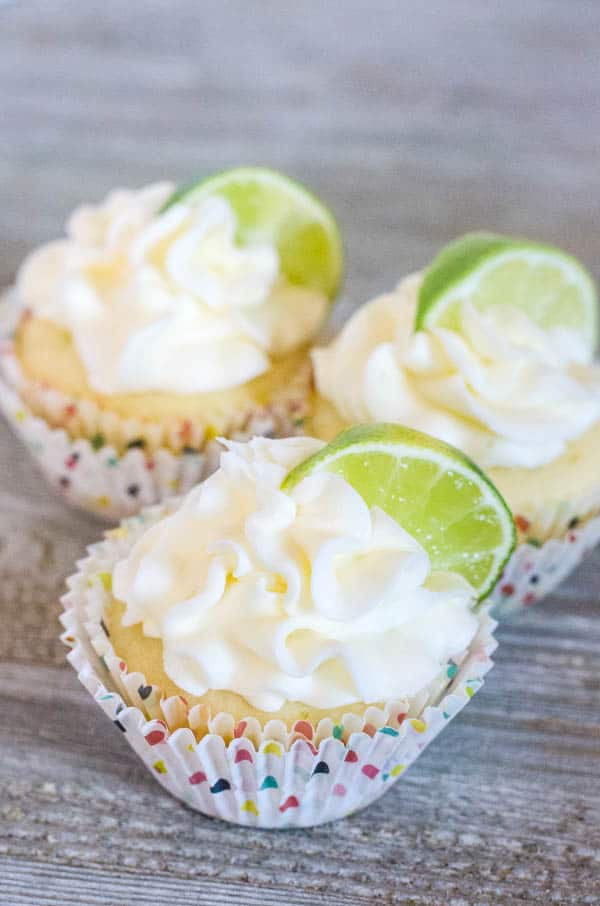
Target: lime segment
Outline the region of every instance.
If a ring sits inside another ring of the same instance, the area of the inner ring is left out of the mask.
[[[473,233],[464,236],[446,246],[427,269],[420,289],[416,319],[416,329],[440,326],[460,331],[462,303],[469,300],[479,311],[497,304],[507,304],[521,309],[539,326],[545,329],[560,327],[577,331],[585,339],[591,354],[596,347],[598,313],[596,290],[591,276],[578,261],[561,250],[540,244],[490,233]]]
[[[283,482],[282,490],[289,491],[308,475],[323,470],[339,474],[359,492],[369,507],[378,506],[394,519],[422,545],[429,555],[432,569],[458,573],[471,584],[478,598],[482,600],[492,589],[515,545],[515,530],[512,516],[504,500],[489,479],[462,453],[449,445],[414,430],[393,424],[359,425],[343,432],[331,443],[293,469]]]
[[[302,185],[275,171],[257,167],[244,167],[226,171],[176,190],[163,207],[163,211],[182,201],[196,203],[215,195],[225,198],[235,211],[238,221],[238,241],[242,244],[257,242],[268,242],[275,245],[279,253],[282,270],[291,284],[314,289],[333,299],[339,287],[343,263],[342,246],[338,226],[330,211]]]

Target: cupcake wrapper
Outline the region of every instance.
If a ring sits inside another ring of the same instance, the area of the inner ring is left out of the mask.
[[[75,407],[68,397],[51,389],[30,385],[25,381],[13,351],[11,336],[21,311],[13,291],[0,298],[0,409],[23,442],[50,484],[72,504],[113,522],[189,489],[217,468],[221,448],[217,441],[205,438],[202,426],[185,422],[166,427],[132,419],[124,420],[100,409],[94,403],[82,401]],[[239,441],[258,435],[280,437],[298,434],[302,413],[292,391],[290,399],[243,417],[227,435]],[[65,422],[65,412],[75,437],[63,428],[53,426]],[[27,403],[28,397],[35,397],[34,412]],[[298,393],[306,376],[300,375]]]
[[[512,555],[488,601],[495,619],[502,620],[523,606],[530,606],[540,600],[555,589],[578,565],[584,557],[600,540],[600,516],[595,516],[585,522],[571,529],[561,538],[553,538],[540,545],[525,542],[520,544]]]
[[[51,486],[71,504],[91,512],[104,519],[113,522],[138,511],[141,507],[154,504],[175,494],[184,493],[213,471],[218,461],[218,443],[210,442],[202,453],[175,454],[163,447],[150,454],[137,446],[120,455],[110,444],[96,450],[89,440],[71,438],[64,430],[50,427],[44,420],[35,416],[24,406],[18,393],[0,378],[0,408],[16,433],[21,439]]]
[[[421,703],[389,702],[384,709],[369,707],[362,716],[346,715],[340,725],[324,719],[315,728],[306,721],[298,721],[290,731],[282,721],[272,720],[262,727],[254,717],[236,722],[231,714],[220,713],[211,718],[200,705],[190,709],[179,696],[161,700],[159,690],[147,684],[141,673],[129,673],[126,664],[116,656],[102,628],[101,618],[115,561],[123,556],[143,527],[166,513],[169,507],[156,507],[123,524],[89,550],[89,557],[79,564],[79,572],[69,580],[69,591],[63,600],[63,640],[72,649],[67,657],[95,701],[120,730],[159,783],[180,800],[202,813],[238,824],[269,828],[315,825],[338,819],[370,804],[390,787],[479,689],[492,664],[490,656],[496,645],[492,633],[495,623],[484,608],[480,613],[478,633],[458,666],[449,671],[443,685],[433,687]]]

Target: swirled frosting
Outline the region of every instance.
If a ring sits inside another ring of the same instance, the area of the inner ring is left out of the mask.
[[[340,476],[324,473],[306,477],[289,495],[279,489],[288,470],[323,446],[312,438],[277,440],[256,439],[247,444],[227,442],[219,471],[191,492],[174,513],[148,529],[113,573],[113,593],[125,606],[123,625],[141,624],[145,635],[162,640],[165,673],[182,689],[197,696],[218,689],[236,692],[256,708],[272,712],[289,700],[320,708],[337,707],[356,702],[379,702],[416,694],[436,678],[450,657],[462,653],[474,636],[478,621],[472,612],[473,592],[460,576],[432,571],[427,554],[409,534],[378,508],[369,509],[359,494]]]
[[[574,331],[559,328],[543,331],[523,311],[504,303],[481,312],[467,302],[463,303],[461,332],[439,327],[414,332],[415,313],[421,277],[417,274],[404,279],[394,292],[375,299],[361,308],[328,347],[312,351],[317,387],[321,395],[332,403],[346,422],[394,421],[416,428],[457,446],[485,468],[500,466],[533,468],[549,462],[563,454],[569,441],[579,437],[600,418],[600,368],[591,362],[587,346]]]
[[[183,200],[160,212],[174,187],[165,181],[137,191],[120,190],[111,193],[101,205],[78,207],[67,222],[67,238],[44,245],[25,260],[17,278],[20,299],[36,316],[53,321],[70,331],[92,388],[104,394],[145,391],[196,393],[224,390],[248,381],[269,369],[270,357],[281,355],[307,341],[317,331],[328,305],[323,294],[289,284],[281,273],[278,252],[274,246],[258,242],[242,247],[236,243],[237,217],[228,202],[216,196],[196,205]]]

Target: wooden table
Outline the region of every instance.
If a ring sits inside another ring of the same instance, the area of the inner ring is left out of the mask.
[[[329,201],[341,221],[348,253],[348,279],[337,318],[427,260],[442,243],[468,228],[483,227],[537,236],[574,250],[599,276],[599,3],[550,0],[419,2],[169,2],[38,2],[0,4],[0,285],[9,283],[28,248],[59,233],[67,213],[79,200],[100,198],[114,184],[137,185],[166,176],[182,179],[241,162],[266,163],[293,172]],[[242,903],[247,904],[409,903],[413,904],[596,903],[600,900],[600,555],[591,558],[552,598],[500,628],[496,669],[471,705],[380,803],[334,826],[276,834],[234,828],[188,811],[160,790],[65,665],[57,618],[64,578],[101,529],[91,519],[67,510],[37,476],[24,451],[2,424],[0,490],[0,904]]]

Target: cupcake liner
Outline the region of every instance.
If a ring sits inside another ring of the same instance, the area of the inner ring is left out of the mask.
[[[596,485],[586,488],[585,492],[579,493],[567,499],[546,500],[535,507],[531,502],[522,512],[514,510],[514,518],[517,530],[518,543],[529,543],[536,547],[552,538],[561,540],[570,529],[600,513],[600,475],[598,477]]]
[[[503,572],[488,601],[495,619],[502,620],[523,606],[530,606],[540,600],[556,588],[578,565],[583,558],[600,540],[600,514],[569,529],[562,538],[552,538],[540,545],[528,542],[518,545]]]
[[[12,334],[22,311],[14,292],[10,291],[0,298],[0,408],[15,432],[22,440],[49,483],[70,503],[113,522],[189,489],[217,468],[221,448],[216,440],[207,436],[205,427],[186,421],[163,425],[122,418],[100,409],[92,400],[75,402],[64,394],[25,380],[13,351]],[[277,437],[298,434],[302,423],[301,388],[310,379],[300,373],[297,386],[286,389],[290,396],[251,414],[243,413],[225,434],[233,439],[245,440],[257,435]],[[67,421],[69,430],[56,426]]]
[[[315,726],[301,719],[290,728],[276,718],[262,725],[252,716],[237,722],[230,713],[211,715],[203,704],[190,708],[180,696],[163,698],[159,689],[148,684],[141,673],[131,673],[115,653],[102,624],[102,614],[109,599],[114,562],[123,557],[146,526],[167,513],[175,503],[147,510],[108,533],[104,541],[90,548],[77,573],[69,580],[69,591],[63,599],[63,641],[72,649],[67,657],[95,701],[121,731],[161,786],[199,812],[238,824],[269,828],[316,825],[344,817],[376,800],[391,786],[478,690],[492,665],[490,656],[496,646],[492,633],[495,624],[484,607],[479,614],[479,628],[474,640],[457,664],[448,665],[443,683],[436,681],[418,701],[387,703],[384,708],[368,707],[362,715],[346,714],[339,725],[325,718]]]
[[[215,469],[218,459],[218,444],[212,441],[202,453],[191,452],[178,455],[167,449],[159,449],[150,454],[136,446],[121,454],[110,444],[96,450],[91,441],[82,438],[74,440],[64,430],[50,427],[43,419],[33,415],[23,403],[19,395],[4,381],[0,378],[0,408],[16,433],[21,439],[51,486],[71,504],[91,512],[108,521],[114,521],[138,511],[142,506],[153,504],[175,494],[183,493]]]

